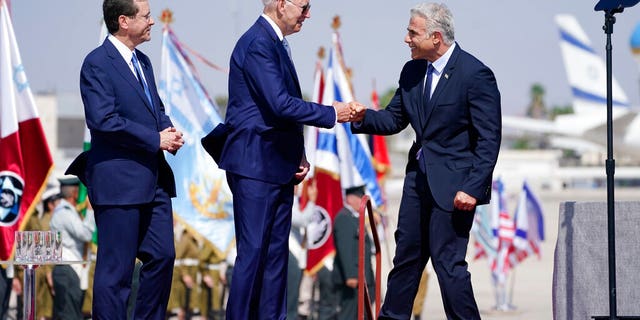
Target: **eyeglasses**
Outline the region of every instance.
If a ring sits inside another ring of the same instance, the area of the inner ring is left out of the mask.
[[[303,11],[300,13],[304,14],[307,13],[310,9],[311,8],[311,4],[308,2],[306,5],[302,6],[299,5],[295,3],[291,0],[285,0],[288,2],[301,9]]]
[[[135,16],[129,16],[129,18],[134,19],[140,18],[147,22],[149,22],[151,18],[151,14],[149,11],[149,13],[143,16],[133,15]]]

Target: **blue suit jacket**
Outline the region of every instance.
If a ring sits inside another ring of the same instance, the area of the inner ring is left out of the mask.
[[[479,205],[490,201],[492,175],[499,151],[501,139],[501,108],[500,97],[495,78],[491,70],[474,57],[461,49],[457,44],[448,62],[428,103],[424,99],[424,78],[428,64],[426,60],[413,60],[406,63],[401,73],[398,89],[386,109],[379,111],[368,110],[363,121],[352,125],[353,133],[373,133],[387,135],[399,132],[410,124],[416,133],[416,142],[409,153],[409,161],[406,170],[419,170],[416,154],[418,149],[422,148],[420,159],[427,176],[431,192],[438,206],[449,211],[453,211],[453,200],[457,191],[462,191],[476,198]]]
[[[276,33],[264,18],[260,17],[256,22],[238,41],[231,56],[229,80],[229,100],[225,122],[231,128],[223,149],[219,166],[230,173],[272,183],[283,184],[290,183],[301,162],[304,150],[303,133],[303,124],[329,128],[335,124],[336,118],[334,108],[303,101],[295,69]]]
[[[173,125],[165,113],[163,104],[158,95],[151,63],[148,57],[136,49],[136,53],[151,93],[154,107],[150,105],[142,87],[129,67],[113,44],[107,39],[103,44],[87,55],[81,68],[80,87],[87,125],[91,133],[91,149],[79,157],[68,171],[78,175],[87,186],[90,200],[94,205],[130,205],[150,202],[154,197],[157,185],[161,187],[171,196],[175,196],[175,184],[173,174],[160,149],[159,131]]]

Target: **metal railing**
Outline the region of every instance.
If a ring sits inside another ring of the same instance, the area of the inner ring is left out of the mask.
[[[363,319],[366,314],[366,319],[373,319],[378,315],[380,307],[381,259],[381,248],[373,213],[370,197],[366,195],[362,197],[359,213],[358,254],[358,319]],[[369,223],[374,242],[376,263],[375,270],[375,315],[371,309],[370,296],[367,287],[365,272],[365,241],[367,234],[365,227],[365,213],[369,219]]]

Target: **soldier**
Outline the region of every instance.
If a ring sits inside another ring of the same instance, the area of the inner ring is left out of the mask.
[[[346,194],[345,205],[338,213],[334,220],[334,239],[336,254],[334,262],[334,266],[333,277],[336,283],[336,289],[340,298],[340,306],[338,314],[338,319],[357,319],[358,291],[358,282],[364,279],[358,279],[358,240],[359,232],[367,232],[359,230],[359,216],[358,209],[360,205],[361,198],[365,193],[364,185],[345,189]],[[365,275],[370,297],[374,294],[374,278],[371,263],[371,252],[372,244],[369,236],[365,236]]]
[[[222,300],[223,287],[221,280],[221,273],[223,270],[224,256],[213,244],[208,241],[204,241],[203,247],[199,256],[202,277],[201,290],[201,307],[202,315],[207,319],[223,319]]]
[[[86,268],[88,268],[87,272],[88,278],[87,288],[85,292],[82,310],[84,315],[91,315],[92,311],[93,292],[93,288],[95,269],[97,253],[97,246],[94,242],[88,245],[87,251],[87,257],[88,263]]]
[[[78,196],[79,179],[73,178],[60,179],[60,186],[62,198],[55,208],[50,224],[51,230],[61,233],[62,243],[62,259],[66,261],[78,261],[83,260],[85,246],[92,238],[95,227],[95,220],[92,212],[87,212],[86,218],[82,219],[75,206]],[[53,319],[83,319],[82,311],[83,293],[81,287],[82,265],[56,265],[53,269],[52,274],[54,289],[54,302]]]
[[[178,222],[174,228],[174,232],[176,239],[176,255],[171,294],[169,300],[170,310],[176,310],[178,319],[189,319],[192,314],[199,309],[198,296],[198,288],[196,284],[199,263],[198,258],[200,249],[197,241],[193,235],[189,232],[183,224]]]

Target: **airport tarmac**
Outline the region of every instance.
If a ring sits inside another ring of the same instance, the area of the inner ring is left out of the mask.
[[[606,189],[580,189],[556,191],[534,190],[536,195],[541,203],[544,211],[545,239],[541,247],[542,254],[540,260],[536,257],[529,257],[516,267],[510,276],[507,285],[512,292],[511,304],[516,308],[511,311],[500,311],[494,310],[495,298],[488,261],[484,259],[474,261],[472,258],[474,253],[473,238],[470,239],[469,248],[467,252],[469,267],[472,277],[472,283],[482,318],[486,320],[497,319],[501,320],[520,319],[552,319],[552,285],[553,259],[558,231],[559,206],[562,201],[599,201],[606,202]],[[402,176],[394,175],[386,184],[385,188],[388,198],[388,207],[386,211],[389,219],[389,226],[387,230],[387,243],[383,244],[382,288],[386,287],[386,277],[391,266],[394,244],[392,236],[395,229],[397,214],[402,188]],[[442,305],[436,274],[432,272],[428,284],[428,289],[421,320],[439,320],[446,319]],[[640,200],[640,188],[617,188],[614,192],[616,201]],[[513,210],[516,205],[517,194],[507,195],[508,209]]]

